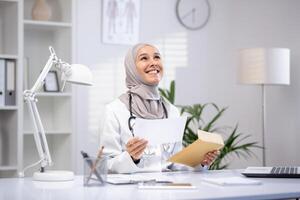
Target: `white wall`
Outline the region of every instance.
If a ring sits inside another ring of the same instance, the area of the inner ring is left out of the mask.
[[[297,143],[300,139],[298,131],[300,127],[298,122],[300,109],[299,98],[300,98],[299,87],[300,81],[299,81],[300,47],[299,39],[300,29],[299,12],[300,2],[296,0],[280,1],[281,0],[269,1],[261,1],[259,8],[256,3],[251,1],[251,4],[242,3],[235,8],[238,14],[243,14],[243,18],[236,20],[235,28],[237,39],[235,43],[237,47],[242,46],[251,46],[282,47],[286,47],[291,49],[291,86],[268,86],[266,92],[266,159],[267,163],[276,165],[289,164],[300,165],[300,158],[298,154],[300,147]]]
[[[257,141],[261,141],[262,128],[262,91],[260,86],[254,85],[238,85],[236,82],[236,73],[238,57],[237,55],[238,49],[252,47],[286,47],[291,49],[291,86],[266,86],[266,160],[268,165],[282,165],[287,164],[296,165],[300,165],[300,157],[296,155],[300,148],[297,144],[299,140],[298,128],[300,128],[297,119],[299,119],[299,101],[300,93],[298,93],[300,81],[296,79],[299,73],[299,69],[297,65],[300,61],[299,57],[300,49],[299,38],[298,36],[300,31],[299,20],[300,14],[298,11],[300,7],[300,1],[294,0],[238,0],[216,1],[211,1],[212,7],[212,17],[207,27],[200,31],[206,33],[205,41],[208,45],[203,45],[196,37],[192,39],[194,44],[191,48],[196,52],[206,52],[206,54],[191,55],[190,64],[191,68],[177,70],[178,94],[178,103],[185,104],[199,102],[216,102],[220,105],[229,106],[224,124],[233,124],[238,121],[239,123],[239,128],[242,132],[251,134],[253,139]],[[243,162],[236,160],[231,167],[242,167],[251,164],[257,164],[256,158]],[[258,152],[258,155],[261,160],[261,152]],[[201,63],[197,62],[197,59],[201,60]]]
[[[267,164],[300,164],[300,158],[295,155],[300,149],[296,144],[299,138],[297,131],[300,127],[297,122],[300,114],[299,101],[300,95],[298,91],[300,82],[296,78],[298,70],[297,65],[300,61],[297,55],[300,53],[299,35],[300,29],[299,15],[300,1],[290,0],[211,0],[212,14],[207,26],[197,31],[186,31],[178,22],[175,15],[175,0],[141,0],[140,41],[154,43],[158,45],[165,59],[165,65],[168,75],[166,83],[175,76],[174,71],[178,66],[176,77],[177,88],[176,103],[183,104],[214,102],[221,106],[229,107],[220,123],[224,125],[232,125],[239,124],[239,130],[252,136],[250,140],[261,141],[262,128],[261,121],[261,88],[257,86],[238,85],[236,81],[237,49],[248,47],[286,47],[291,49],[291,85],[286,87],[270,86],[266,87],[267,103],[267,142]],[[77,88],[77,146],[78,152],[82,149],[95,153],[97,146],[97,125],[102,113],[103,105],[124,92],[123,58],[129,46],[125,45],[109,45],[101,43],[101,0],[77,0],[77,29],[76,34],[78,62],[90,65],[96,78],[96,85],[85,92],[83,88]],[[254,150],[258,157],[249,160],[237,159],[231,164],[233,168],[260,164],[261,150]],[[77,166],[78,173],[82,168],[81,159],[78,159]]]

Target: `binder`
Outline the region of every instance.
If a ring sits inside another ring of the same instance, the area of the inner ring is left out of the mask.
[[[5,106],[5,61],[4,59],[0,59],[0,107]]]
[[[15,60],[8,60],[7,58],[6,63],[6,72],[5,89],[5,105],[16,105],[16,72],[15,74],[16,68],[16,64]]]

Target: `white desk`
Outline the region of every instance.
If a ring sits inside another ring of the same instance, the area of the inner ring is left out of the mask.
[[[218,186],[200,181],[202,177],[213,177],[238,176],[240,171],[236,170],[225,170],[223,171],[213,171],[199,172],[195,173],[191,172],[155,173],[147,173],[146,176],[158,176],[167,177],[177,182],[188,182],[197,186],[197,189],[189,190],[139,190],[136,185],[123,185],[119,186],[107,184],[106,186],[100,187],[83,187],[83,181],[81,176],[77,176],[75,181],[62,183],[51,183],[35,182],[30,178],[20,179],[16,178],[6,179],[0,179],[0,200],[9,200],[24,199],[29,200],[33,199],[40,200],[65,200],[84,199],[88,200],[99,199],[103,200],[126,199],[134,200],[135,199],[151,200],[155,199],[283,199],[300,197],[300,179],[260,179],[263,183],[260,185],[234,186]]]

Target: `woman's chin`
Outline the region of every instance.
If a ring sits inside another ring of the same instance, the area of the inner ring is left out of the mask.
[[[146,82],[147,84],[153,86],[157,86],[160,82],[160,80],[150,80]]]

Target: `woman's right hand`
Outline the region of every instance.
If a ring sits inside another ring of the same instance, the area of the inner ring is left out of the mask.
[[[141,139],[137,137],[133,137],[127,142],[126,146],[126,150],[135,162],[141,158],[144,151],[147,145],[148,141],[144,139]]]

